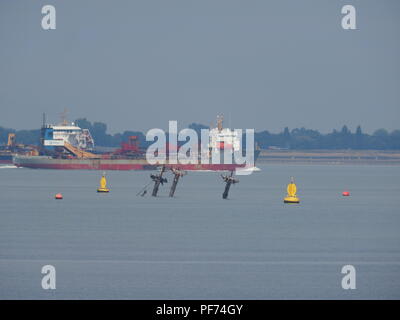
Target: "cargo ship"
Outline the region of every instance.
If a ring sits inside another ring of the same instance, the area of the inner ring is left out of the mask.
[[[56,126],[44,124],[41,130],[41,150],[40,155],[35,156],[23,155],[15,155],[13,158],[14,165],[18,167],[48,169],[97,170],[154,170],[160,167],[160,164],[150,164],[146,158],[146,151],[140,148],[138,137],[134,136],[129,137],[128,142],[122,143],[121,147],[113,152],[109,153],[99,154],[94,153],[94,141],[90,133],[87,129],[83,129],[73,123],[69,124],[65,123]],[[230,148],[233,150],[240,148],[240,140],[236,132],[228,128],[223,128],[222,123],[222,117],[217,118],[217,126],[210,130],[208,145],[210,150],[215,149],[222,151],[226,148]],[[233,161],[226,163],[203,163],[199,161],[195,164],[189,164],[173,163],[167,160],[164,164],[167,168],[177,168],[190,171],[194,170],[231,171],[241,168],[247,168],[245,164],[238,164]],[[254,163],[260,152],[259,150],[254,150]],[[168,152],[168,146],[166,146],[166,152]]]

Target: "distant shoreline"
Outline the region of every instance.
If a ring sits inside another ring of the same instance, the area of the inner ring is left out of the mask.
[[[286,163],[295,164],[333,164],[337,165],[346,164],[361,164],[366,165],[370,164],[395,165],[400,165],[400,150],[262,150],[256,163],[278,163],[282,164]]]

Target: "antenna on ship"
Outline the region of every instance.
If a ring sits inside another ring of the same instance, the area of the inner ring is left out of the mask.
[[[225,183],[226,183],[224,192],[222,197],[224,198],[222,199],[227,199],[231,184],[234,184],[239,183],[239,180],[234,178],[233,175],[233,170],[232,170],[230,175],[221,175],[221,176]]]
[[[223,128],[223,116],[221,115],[217,115],[217,127],[219,132],[221,132]]]
[[[177,168],[171,168],[171,170],[174,176],[173,182],[170,190],[169,197],[173,197],[176,189],[176,187],[179,181],[180,177],[181,177],[187,174],[187,172],[179,169]]]
[[[154,182],[154,186],[152,194],[153,197],[156,197],[159,189],[160,184],[162,185],[165,183],[167,183],[167,179],[162,177],[165,171],[165,165],[163,165],[159,174],[151,174],[150,176],[151,178]]]
[[[61,125],[63,126],[67,126],[68,124],[67,119],[68,109],[66,108],[64,108],[63,112],[61,114]]]

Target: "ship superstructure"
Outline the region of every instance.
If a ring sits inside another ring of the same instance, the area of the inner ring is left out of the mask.
[[[209,142],[209,147],[211,151],[214,150],[232,149],[232,151],[239,151],[241,147],[240,139],[236,131],[223,127],[223,118],[220,114],[217,118],[217,126],[210,129]]]
[[[57,147],[64,147],[65,143],[77,148],[84,150],[93,150],[94,146],[94,141],[88,129],[83,129],[73,123],[70,124],[64,123],[60,125],[51,125],[47,124],[43,125],[42,130],[42,139],[41,143],[44,149],[53,151]]]

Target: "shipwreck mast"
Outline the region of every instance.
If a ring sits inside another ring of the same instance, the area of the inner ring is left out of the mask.
[[[159,189],[160,184],[162,185],[165,183],[167,183],[167,179],[162,177],[165,171],[165,166],[163,166],[159,174],[151,174],[150,176],[151,178],[154,182],[154,187],[152,192],[152,196],[155,197],[156,197]]]
[[[223,193],[223,199],[227,199],[230,188],[231,185],[239,182],[239,180],[234,178],[233,175],[233,171],[230,172],[232,173],[228,176],[229,175],[221,175],[221,176],[225,183],[226,183],[224,192]]]
[[[176,187],[179,181],[180,177],[186,175],[186,172],[179,169],[171,168],[171,170],[174,176],[173,182],[170,190],[169,197],[173,197],[176,189]]]

